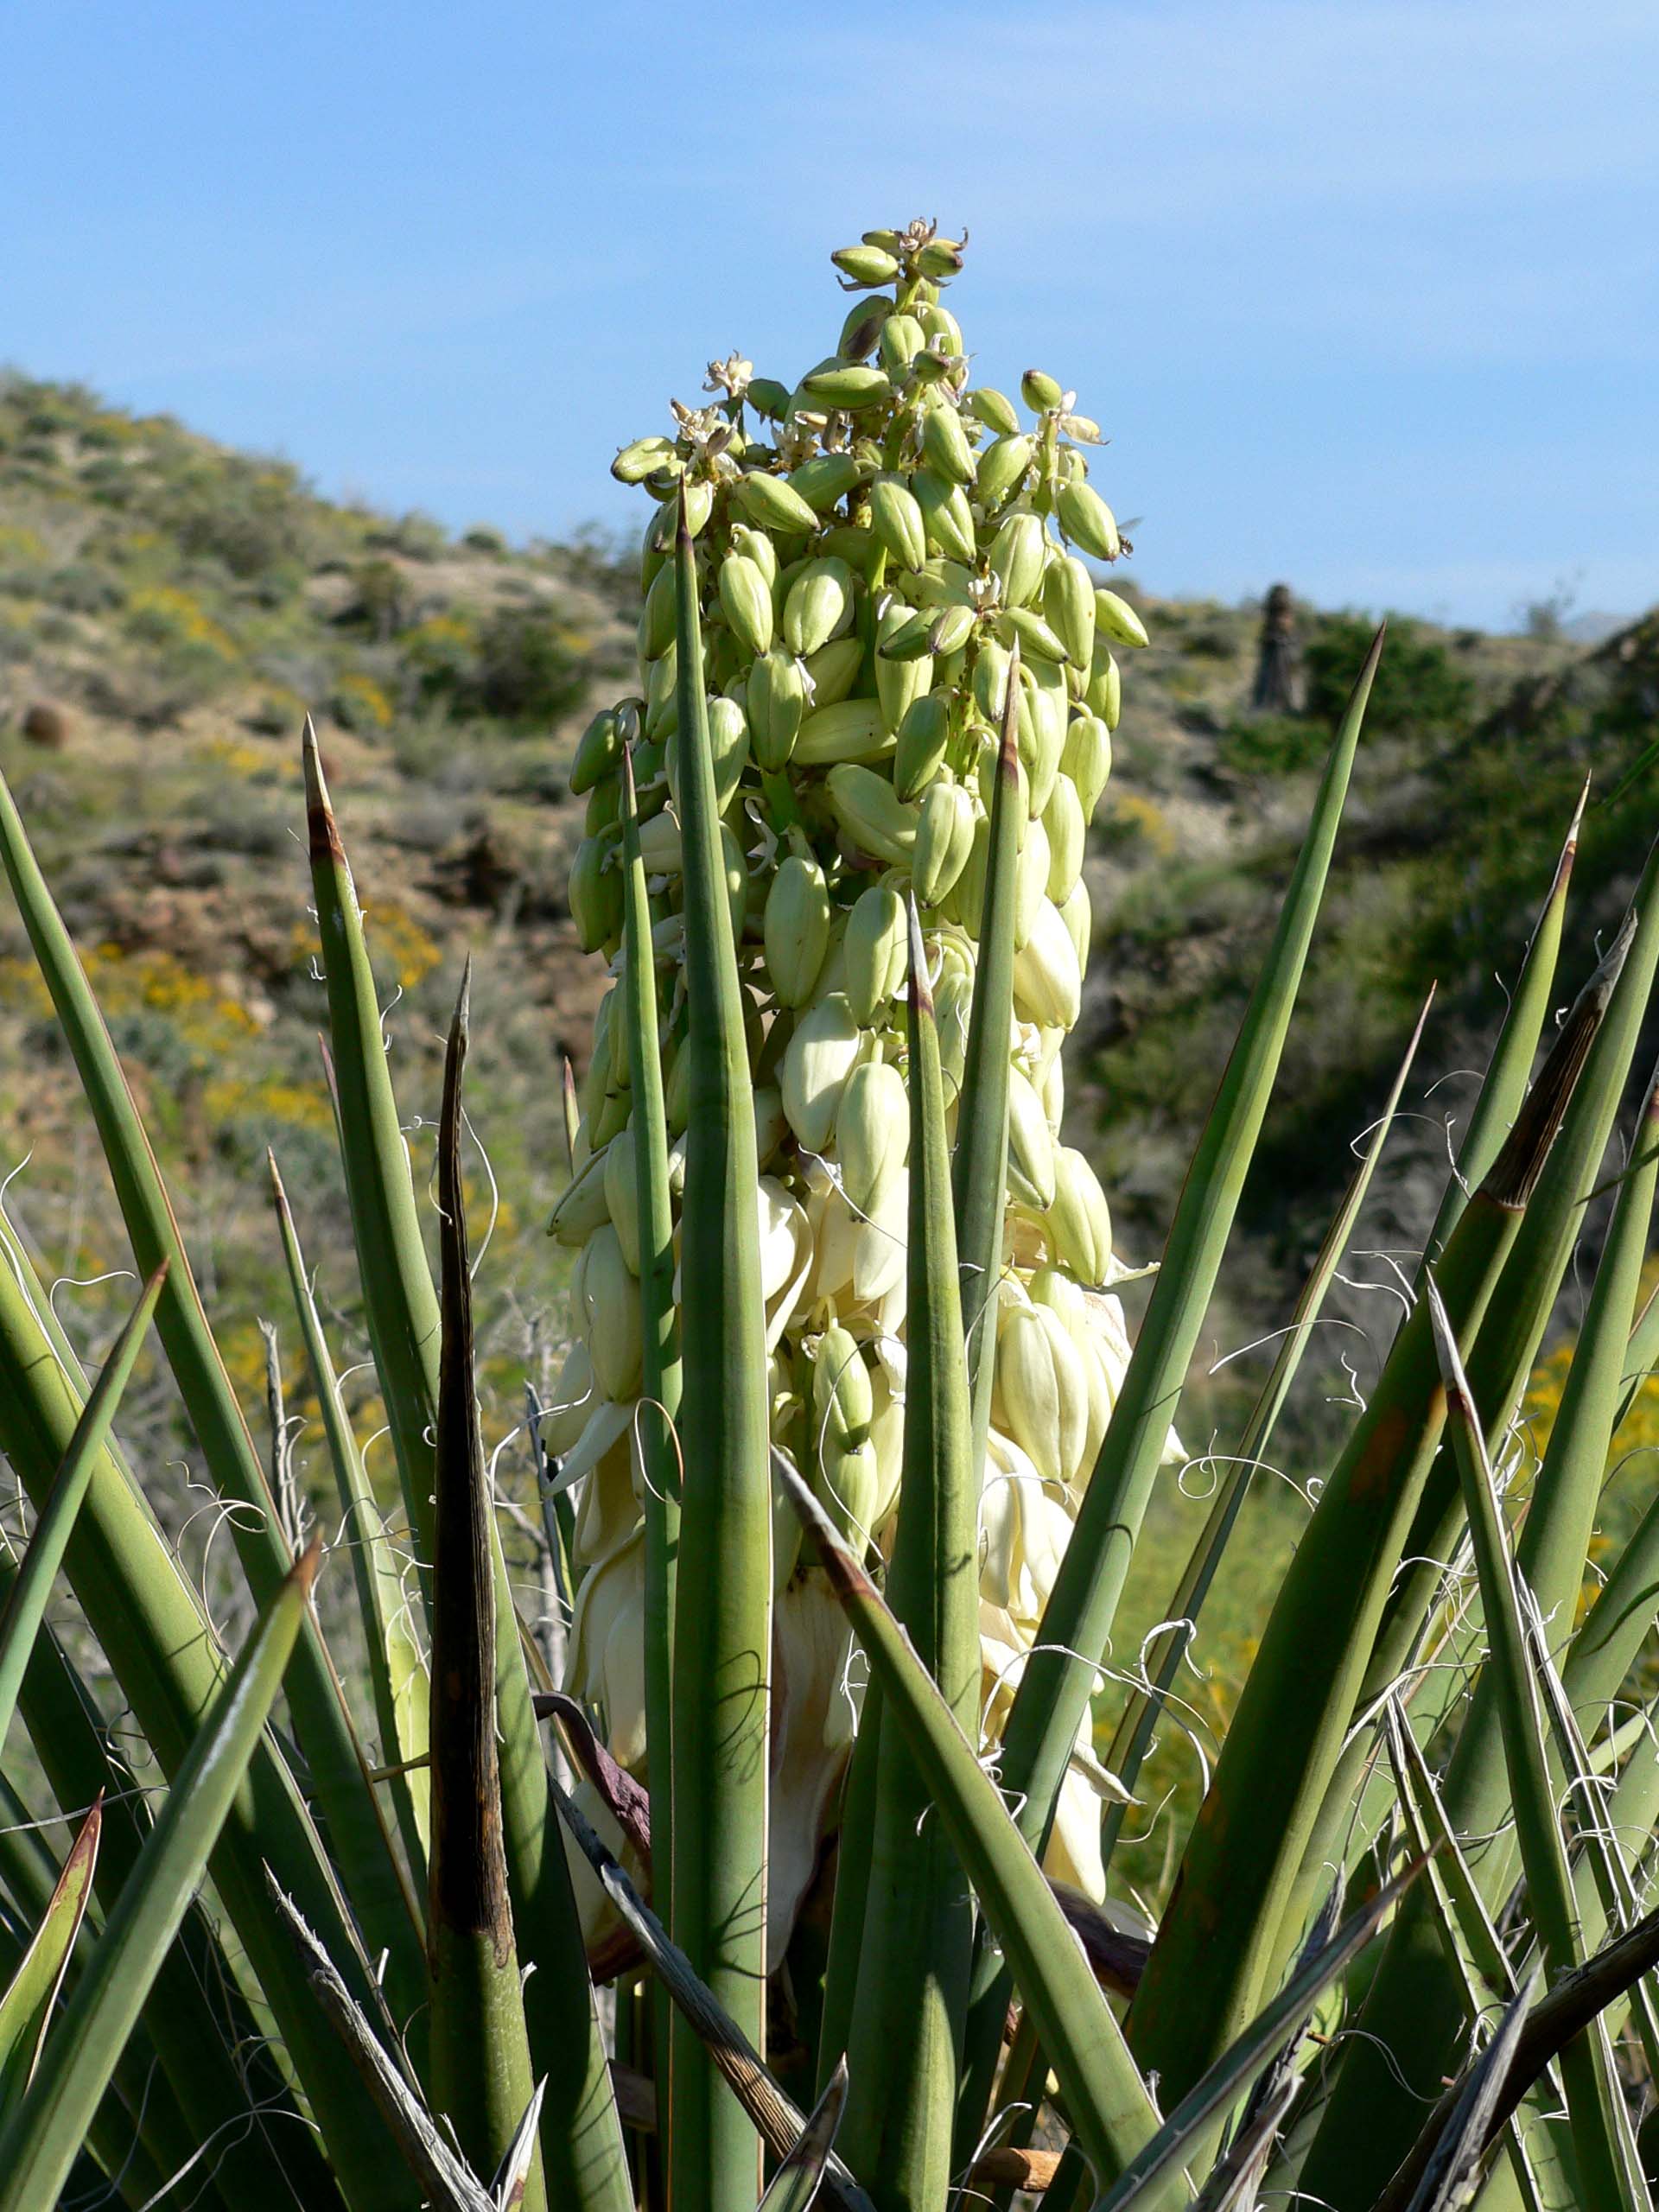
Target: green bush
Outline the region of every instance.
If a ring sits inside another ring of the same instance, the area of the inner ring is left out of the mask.
[[[1388,651],[1380,664],[1367,720],[1372,737],[1393,733],[1427,736],[1466,727],[1475,707],[1474,683],[1446,647],[1423,635],[1421,626],[1407,619],[1390,617]],[[1333,725],[1344,711],[1355,669],[1367,649],[1375,626],[1368,618],[1353,613],[1322,617],[1305,649],[1308,715]]]

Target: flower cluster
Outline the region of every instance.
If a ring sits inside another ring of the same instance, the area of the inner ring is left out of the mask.
[[[661,503],[645,538],[637,696],[598,715],[581,740],[571,784],[588,806],[569,894],[582,945],[618,963],[621,931],[620,756],[631,746],[652,908],[672,1179],[678,1184],[687,1107],[672,531],[681,502],[698,545],[709,733],[752,1054],[773,1444],[807,1475],[846,1531],[880,1554],[890,1541],[899,1500],[906,1370],[906,1103],[903,1001],[906,898],[916,899],[931,969],[949,1111],[961,1081],[985,890],[991,796],[1012,693],[1020,808],[1004,1272],[982,1325],[995,1329],[994,1398],[981,1519],[985,1748],[993,1751],[1128,1358],[1106,1199],[1085,1157],[1061,1142],[1063,1039],[1077,1020],[1091,927],[1083,866],[1087,827],[1109,774],[1121,692],[1116,650],[1147,642],[1135,608],[1090,570],[1125,550],[1111,512],[1089,483],[1084,449],[1099,436],[1056,380],[1033,370],[1020,383],[1027,418],[1001,391],[969,384],[969,356],[939,288],[961,266],[961,245],[917,223],[832,257],[858,298],[833,354],[786,387],[735,354],[709,367],[709,405],[674,408],[675,437],[644,437],[619,454],[613,473]],[[641,1357],[630,1068],[615,991],[602,1002],[583,1090],[573,1176],[551,1227],[573,1249],[577,1333],[544,1437],[580,1497],[569,1687],[602,1714],[612,1754],[638,1771],[645,1758],[639,1455],[633,1437]],[[845,1632],[785,1512],[777,1521],[772,1918],[780,1940],[813,1866],[853,1723]],[[1099,1895],[1097,1775],[1082,1738],[1051,1845],[1050,1871]]]

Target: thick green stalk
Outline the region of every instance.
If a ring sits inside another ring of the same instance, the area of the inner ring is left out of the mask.
[[[25,1551],[0,1618],[0,1755],[3,1750],[36,1637],[81,1503],[152,1319],[166,1274],[165,1261],[151,1278],[102,1369]]]
[[[435,2108],[448,2119],[461,2152],[479,2176],[493,2176],[511,2146],[530,2102],[533,2083],[502,1834],[495,1714],[495,1630],[491,1536],[493,1510],[476,1396],[468,1243],[460,1155],[461,1078],[467,1044],[469,975],[464,980],[448,1042],[438,1150],[442,1260],[441,1369],[435,1460],[430,1743],[431,1820],[428,1927],[430,1983],[430,2066]],[[545,2212],[547,2191],[538,2152],[527,2175],[525,2212]]]
[[[1095,1659],[1105,1650],[1135,1541],[1266,1111],[1321,899],[1369,693],[1383,640],[1380,631],[1360,674],[1332,752],[1273,941],[1182,1191],[1148,1309],[1005,1730],[1001,1764],[1004,1787],[1022,1803],[1020,1830],[1038,1848],[1046,1840],[1059,1787],[1095,1683]]]
[[[441,1327],[438,1303],[421,1235],[407,1148],[398,1125],[375,989],[349,868],[308,725],[305,754],[313,873],[330,988],[330,1017],[340,1143],[376,1370],[404,1476],[406,1502],[423,1557],[429,1557]],[[531,1972],[524,1993],[532,2049],[569,2055],[550,2078],[542,2109],[541,2145],[550,2177],[575,2144],[583,2212],[620,2212],[626,2199],[626,2162],[568,1865],[550,1798],[546,1770],[500,1535],[492,1520],[491,1537],[497,1624],[495,1694],[504,1840],[518,1939]]]
[[[672,1704],[674,1934],[696,1971],[759,2051],[764,2051],[772,1558],[768,1383],[758,1225],[758,1168],[751,1082],[707,723],[695,551],[682,509],[677,538],[679,787],[682,808],[690,1100],[682,1223],[683,1386],[681,1424],[684,1463]],[[751,2122],[732,2102],[696,2035],[676,2018],[671,2082],[670,2186],[676,2212],[723,2212],[760,2196],[760,2140]]]
[[[644,1478],[646,1719],[655,1900],[659,1916],[671,1925],[671,1680],[679,1530],[680,1469],[677,1424],[682,1392],[678,1317],[674,1300],[673,1225],[657,988],[645,867],[641,857],[631,753],[625,752],[623,772],[623,963],[621,989],[632,1091],[643,1356],[638,1438]]]
[[[1490,1668],[1498,1707],[1516,1833],[1527,1881],[1528,1905],[1551,1980],[1558,1980],[1578,1966],[1577,1912],[1563,1838],[1556,1816],[1554,1787],[1522,1618],[1515,1565],[1510,1556],[1478,1417],[1440,1298],[1431,1282],[1427,1296],[1447,1401],[1447,1425],[1463,1485],[1488,1635]],[[1593,2028],[1569,2042],[1560,2060],[1585,2212],[1627,2212],[1629,2200],[1613,2103],[1619,2094],[1605,2047]]]
[[[1177,2096],[1184,2094],[1259,2005],[1306,1845],[1341,1753],[1393,1574],[1444,1426],[1445,1405],[1427,1313],[1420,1301],[1402,1325],[1370,1399],[1325,1489],[1277,1595],[1128,2018],[1133,2048]],[[1603,979],[1581,996],[1488,1179],[1465,1210],[1441,1263],[1447,1306],[1472,1341],[1607,1003]]]
[[[257,1749],[305,1617],[321,1550],[315,1544],[283,1584],[221,1690],[175,1777],[161,1814],[63,2017],[48,2036],[35,2079],[0,2137],[0,2212],[36,2212],[54,2202],[74,2161],[162,1961],[179,1930]]]
[[[343,1402],[275,1156],[266,1154],[284,1258],[333,1467],[341,1518],[341,1537],[350,1554],[383,1761],[391,1770],[387,1784],[410,1874],[424,1886],[428,1826],[428,1785],[424,1772],[401,1770],[427,1755],[429,1688],[425,1664],[409,1617],[410,1598],[398,1560],[385,1529]]]
[[[946,2194],[975,1923],[966,1877],[953,1842],[934,1813],[926,1775],[900,1730],[884,1731],[879,1759],[861,1969],[849,2052],[849,2088],[842,2150],[883,2212],[938,2206]],[[909,1056],[910,1154],[904,1457],[898,1525],[887,1586],[891,1609],[965,1735],[976,1730],[980,1676],[977,1523],[979,1486],[974,1465],[937,1028],[918,921],[912,904],[910,918]]]
[[[958,1853],[1059,2082],[1076,2134],[1101,2183],[1115,2177],[1159,2125],[1156,2108],[1072,1929],[994,1783],[874,1583],[800,1477],[780,1454],[776,1477],[804,1526],[883,1691],[883,1730],[901,1729],[930,1786],[934,1815],[943,1822]]]
[[[227,1515],[230,1533],[257,1605],[270,1604],[289,1570],[289,1555],[264,1466],[253,1446],[212,1332],[156,1158],[94,996],[39,868],[9,790],[0,778],[0,856],[92,1109],[137,1264],[147,1280],[164,1260],[169,1268],[156,1311],[156,1327],[213,1484],[221,1496],[244,1510]],[[336,1856],[371,1945],[386,1952],[388,1992],[411,2008],[419,2001],[419,1956],[387,1836],[314,1611],[307,1613],[286,1697]]]

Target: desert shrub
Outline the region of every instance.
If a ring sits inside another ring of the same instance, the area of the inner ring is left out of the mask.
[[[1373,737],[1386,734],[1428,735],[1465,726],[1476,699],[1473,683],[1445,645],[1424,635],[1421,625],[1398,617],[1390,619],[1388,646],[1378,669],[1367,712],[1367,728]],[[1328,723],[1336,723],[1344,710],[1356,670],[1369,649],[1375,626],[1367,616],[1346,613],[1323,617],[1305,648],[1308,714]]]

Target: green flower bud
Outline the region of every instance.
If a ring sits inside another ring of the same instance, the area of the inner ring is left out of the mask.
[[[962,329],[952,314],[940,304],[935,291],[923,299],[918,309],[918,316],[928,335],[930,342],[938,344],[944,350],[955,356],[962,356],[963,350]]]
[[[1102,588],[1096,594],[1097,633],[1114,644],[1141,648],[1148,644],[1148,636],[1141,619],[1134,607],[1116,593]]]
[[[971,608],[951,605],[941,608],[929,626],[928,632],[929,648],[942,662],[950,656],[959,653],[974,633],[975,616]],[[954,684],[956,677],[941,666],[937,672],[940,679]]]
[[[838,639],[807,657],[804,664],[814,708],[819,710],[845,700],[855,684],[863,664],[864,647],[861,640],[855,636]]]
[[[1021,379],[1021,393],[1027,405],[1036,413],[1048,413],[1058,408],[1064,396],[1062,387],[1053,378],[1036,370],[1027,370]]]
[[[906,967],[907,932],[905,905],[898,892],[887,886],[874,886],[862,893],[849,911],[842,945],[844,988],[852,1012],[861,1026],[868,1027],[903,982]]]
[[[806,676],[800,662],[793,656],[776,647],[754,663],[747,682],[746,704],[755,758],[762,771],[773,773],[782,769],[792,753],[804,715],[807,696]]]
[[[1017,635],[1027,666],[1035,671],[1040,663],[1056,668],[1064,664],[1067,658],[1065,645],[1041,615],[1027,606],[1017,605],[1006,608],[998,627],[1006,632],[1009,644]]]
[[[596,836],[619,822],[620,815],[621,780],[620,774],[614,772],[593,788],[588,796],[584,818],[584,835]]]
[[[1010,401],[999,391],[988,386],[967,390],[963,395],[963,405],[979,421],[997,435],[1005,436],[1019,433],[1019,418]]]
[[[1028,820],[1018,857],[1015,872],[1014,940],[1016,951],[1027,942],[1046,899],[1051,858],[1047,834],[1039,817]]]
[[[802,1007],[812,999],[830,937],[831,905],[822,868],[806,852],[794,852],[781,861],[768,892],[763,918],[763,937],[766,969],[779,1003],[789,1009]]]
[[[924,276],[933,278],[949,278],[960,271],[963,260],[961,246],[952,240],[935,238],[924,246],[916,257],[916,266]]]
[[[641,658],[649,662],[660,657],[674,641],[676,627],[674,575],[671,565],[664,565],[657,574],[645,594],[639,630],[639,646]]]
[[[870,1433],[874,1415],[874,1393],[868,1370],[855,1341],[845,1328],[833,1324],[820,1338],[813,1364],[807,1469],[816,1494],[841,1529],[861,1548],[871,1540],[881,1485],[877,1451]]]
[[[1062,905],[1080,876],[1086,836],[1086,826],[1077,789],[1064,772],[1056,777],[1042,820],[1050,851],[1046,892],[1058,907]]]
[[[776,588],[779,570],[777,552],[771,538],[766,532],[742,523],[736,523],[730,531],[730,546],[732,553],[750,561],[760,572],[769,591]],[[671,582],[669,595],[672,601]]]
[[[918,819],[916,808],[899,799],[890,782],[866,766],[845,762],[830,768],[825,786],[830,804],[842,834],[855,849],[896,866],[908,866],[913,847]]]
[[[784,604],[782,627],[785,642],[792,652],[803,657],[813,652],[839,633],[852,618],[853,576],[845,562],[832,557],[809,562],[790,588]]]
[[[1046,1481],[1069,1485],[1079,1471],[1086,1437],[1088,1389],[1082,1357],[1061,1317],[1042,1303],[1004,1298],[1000,1304],[995,1382],[996,1397],[1009,1434]]]
[[[622,882],[615,869],[603,867],[609,849],[601,838],[584,838],[579,846],[570,872],[568,897],[579,944],[584,953],[605,950],[620,938],[622,919]]]
[[[1045,620],[1064,645],[1066,658],[1077,667],[1087,671],[1091,661],[1096,628],[1095,587],[1085,566],[1073,555],[1052,562],[1044,578],[1042,600]]]
[[[1067,925],[1052,903],[1044,899],[1026,943],[1015,952],[1014,963],[1014,996],[1016,1014],[1042,1028],[1070,1029],[1075,1026],[1081,1007],[1082,965]]]
[[[988,513],[1004,504],[1024,484],[1035,448],[1031,436],[1018,433],[998,437],[980,455],[976,482],[977,494]]]
[[[1064,694],[1032,683],[1022,683],[1017,736],[1020,758],[1029,779],[1029,804],[1032,816],[1040,816],[1046,809],[1058,768],[1066,731],[1066,704]]]
[[[817,530],[817,518],[814,510],[791,483],[757,471],[738,480],[734,495],[744,510],[760,528],[788,534],[804,534]]]
[[[1048,541],[1040,517],[1025,512],[1010,515],[999,527],[990,547],[989,563],[1001,583],[1003,606],[1007,608],[1024,608],[1041,589]]]
[[[866,1052],[866,1039],[844,995],[832,993],[803,1012],[797,1020],[781,1063],[779,1089],[784,1112],[800,1147],[807,1154],[822,1154],[830,1141],[844,1085]]]
[[[607,1145],[602,1152],[591,1158],[563,1192],[550,1217],[547,1231],[562,1245],[578,1250],[609,1217],[605,1185],[606,1165],[611,1147]]]
[[[912,880],[917,900],[924,906],[936,906],[948,895],[967,865],[973,849],[977,818],[972,798],[962,786],[938,780],[930,785],[922,799],[912,861]]]
[[[890,747],[879,699],[849,698],[810,714],[803,721],[791,758],[797,766],[822,766],[841,762],[865,760],[877,756]]]
[[[613,1138],[604,1153],[604,1198],[608,1218],[614,1229],[629,1271],[638,1279],[640,1272],[639,1222],[637,1194],[636,1135],[632,1122]]]
[[[1092,942],[1092,914],[1086,882],[1080,875],[1058,910],[1076,953],[1079,975],[1086,969]]]
[[[976,480],[977,462],[957,410],[946,402],[928,408],[922,424],[922,450],[925,462],[934,474],[958,486],[969,486]]]
[[[747,403],[760,415],[772,421],[781,421],[787,412],[791,397],[789,389],[775,379],[762,378],[751,378],[745,395]]]
[[[944,759],[950,734],[950,699],[947,692],[925,691],[907,707],[899,724],[893,765],[893,785],[900,798],[913,798],[932,779]]]
[[[1000,728],[1006,706],[1010,664],[1008,650],[993,638],[982,639],[974,667],[973,694],[976,704],[986,721],[995,728]]]
[[[930,469],[923,469],[912,479],[912,487],[922,516],[926,542],[957,561],[970,565],[976,558],[976,546],[972,512],[962,486]]]
[[[1113,1268],[1111,1222],[1108,1203],[1095,1173],[1082,1152],[1063,1146],[1056,1149],[1054,1194],[1044,1222],[1056,1255],[1080,1283],[1093,1286],[1109,1281]]]
[[[1062,482],[1057,496],[1057,517],[1065,536],[1100,559],[1110,561],[1117,559],[1122,549],[1116,524],[1109,507],[1085,481]]]
[[[913,493],[897,476],[887,474],[876,479],[870,491],[871,530],[893,558],[901,567],[912,571],[920,569],[926,557],[926,541],[922,511]]]
[[[576,749],[569,779],[569,789],[573,796],[581,796],[618,769],[621,755],[621,732],[616,712],[608,709],[595,715],[586,727]]]
[[[865,245],[838,250],[830,257],[835,266],[857,285],[877,286],[889,282],[899,274],[899,264],[894,255],[878,245]]]
[[[646,673],[644,728],[648,738],[671,737],[677,728],[677,647],[672,642],[662,655],[651,663]]]
[[[1090,677],[1084,691],[1084,702],[1090,713],[1099,717],[1109,732],[1116,729],[1121,715],[1121,671],[1103,639],[1097,633]]]
[[[636,440],[620,449],[611,467],[611,474],[620,483],[632,486],[642,483],[652,472],[677,457],[675,446],[665,438],[647,436]]]
[[[714,696],[706,702],[710,753],[714,770],[717,810],[723,812],[734,795],[750,756],[750,735],[744,712],[736,702],[727,696]],[[667,759],[669,791],[676,805],[681,801],[680,746],[671,746]]]
[[[607,1222],[596,1230],[584,1246],[572,1272],[571,1292],[596,1381],[604,1396],[617,1402],[636,1395],[640,1377],[642,1343],[639,1286],[625,1257],[615,1228]]]
[[[925,696],[932,678],[934,664],[931,657],[896,661],[878,654],[875,664],[877,690],[886,732],[894,735],[909,710],[918,699]]]
[[[969,565],[936,554],[931,556],[913,580],[913,593],[918,605],[928,607],[957,607],[972,611],[976,604],[974,573]]]
[[[765,575],[753,561],[738,553],[728,554],[721,564],[718,581],[719,600],[734,634],[748,656],[764,655],[772,643],[774,616],[772,590]]]
[[[1061,768],[1076,787],[1085,824],[1092,817],[1110,772],[1112,753],[1110,734],[1103,719],[1086,714],[1074,717],[1070,722],[1061,755]]]
[[[817,455],[792,470],[787,480],[817,515],[826,512],[860,481],[861,472],[858,461],[849,454],[836,452]]]
[[[909,314],[899,313],[889,316],[884,324],[879,343],[880,361],[892,377],[899,377],[924,348],[926,340],[920,323]]]
[[[813,406],[841,410],[856,410],[886,402],[892,395],[891,383],[884,371],[861,365],[834,363],[810,372],[802,381],[800,392]]]
[[[842,1092],[836,1123],[836,1150],[846,1200],[860,1215],[872,1214],[893,1174],[906,1163],[909,1141],[909,1104],[905,1082],[896,1068],[883,1061],[865,1061],[852,1072]]]

